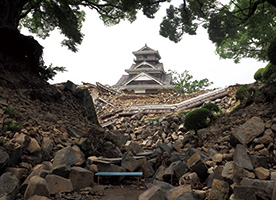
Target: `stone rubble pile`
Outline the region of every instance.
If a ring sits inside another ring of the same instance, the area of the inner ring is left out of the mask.
[[[142,116],[137,115],[130,118],[124,118],[117,125],[109,127],[112,132],[123,132],[128,139],[125,144],[127,152],[124,155],[119,165],[123,166],[127,171],[143,171],[145,177],[152,180],[148,185],[149,189],[139,196],[139,200],[152,200],[156,199],[177,200],[201,200],[205,199],[220,200],[229,199],[233,200],[248,199],[276,199],[276,117],[272,106],[268,104],[264,105],[259,105],[253,104],[242,110],[238,111],[231,114],[223,116],[211,127],[199,130],[197,134],[185,131],[182,115],[175,115],[157,118],[153,120],[147,120]],[[215,102],[230,102],[234,103],[233,99],[227,97],[223,100],[218,100]],[[226,109],[232,105],[224,105]]]
[[[15,132],[11,130],[0,133],[0,200],[9,199],[79,199],[95,195],[96,182],[95,172],[125,172],[142,171],[144,182],[148,189],[139,196],[139,200],[227,200],[276,199],[276,117],[272,104],[252,104],[245,108],[228,114],[237,104],[233,94],[214,101],[222,109],[224,114],[211,126],[197,131],[197,133],[186,131],[183,122],[186,111],[163,116],[138,114],[118,119],[116,123],[105,128],[97,127],[93,113],[93,102],[87,96],[88,90],[81,89],[72,83],[68,82],[55,87],[47,87],[43,89],[21,89],[16,92],[12,89],[1,89],[3,96],[0,100],[0,124],[2,128],[8,123],[21,124],[21,129]],[[8,115],[6,110],[10,106],[16,108],[20,114]],[[104,93],[97,98],[103,98],[103,94],[110,97],[105,104],[109,110],[111,95]],[[117,177],[114,182],[121,182],[125,177]],[[96,109],[101,111],[100,104],[96,104]],[[109,177],[102,181],[113,181]],[[12,122],[7,122],[7,118],[12,118]],[[112,108],[117,104],[114,99]],[[125,95],[119,94],[120,99]],[[123,97],[120,102],[124,102]]]
[[[49,198],[55,194],[62,192],[69,192],[78,190],[93,183],[94,174],[84,168],[87,156],[93,155],[109,157],[118,156],[117,150],[122,155],[118,147],[114,144],[108,141],[113,140],[115,143],[116,137],[103,129],[99,126],[92,99],[87,89],[79,89],[72,82],[68,82],[56,87],[40,82],[40,87],[36,87],[8,88],[0,87],[0,91],[1,95],[0,100],[0,199],[39,199],[43,196]],[[81,177],[87,177],[90,179],[84,179]]]
[[[190,99],[199,95],[206,93],[208,91],[201,91],[190,94],[181,94],[173,92],[170,92],[158,94],[128,94],[124,93],[120,94],[116,94],[111,91],[104,90],[100,87],[87,84],[86,85],[78,86],[84,88],[88,88],[93,99],[95,103],[96,111],[100,122],[103,122],[106,117],[107,119],[110,115],[115,114],[120,111],[129,108],[133,105],[153,105],[168,104],[172,104],[179,103],[185,100]]]

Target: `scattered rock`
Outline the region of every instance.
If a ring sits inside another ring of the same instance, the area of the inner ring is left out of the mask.
[[[33,176],[29,181],[29,183],[24,194],[24,199],[28,199],[33,196],[36,195],[41,196],[50,197],[50,194],[48,186],[45,180],[45,179],[42,178],[38,176]]]
[[[229,184],[226,182],[221,180],[215,179],[213,180],[212,189],[210,195],[210,200],[226,200],[228,199],[229,191]]]
[[[78,162],[78,159],[75,152],[72,148],[73,147],[68,146],[56,152],[53,162],[53,167],[59,166],[62,165],[72,166],[74,164]]]
[[[253,170],[254,168],[252,164],[252,162],[250,158],[247,153],[246,148],[242,145],[238,144],[235,149],[235,151],[233,157],[234,162],[238,165],[244,168],[249,170]]]
[[[71,180],[74,190],[78,190],[89,186],[92,186],[94,182],[94,174],[88,170],[80,167],[72,167],[69,175],[69,179]]]
[[[0,178],[0,198],[11,199],[11,200],[15,199],[16,196],[18,191],[19,185],[19,181],[17,177],[12,173],[11,172],[7,172],[3,174],[2,174]]]
[[[258,117],[253,117],[231,133],[238,139],[241,144],[246,145],[261,134],[263,133],[265,128],[264,123],[262,119]]]
[[[263,180],[264,180],[268,179],[270,175],[270,171],[267,169],[262,167],[258,167],[257,169],[256,167],[254,171],[255,173],[258,178],[258,179]]]
[[[45,179],[48,186],[49,192],[50,194],[54,194],[62,192],[72,192],[73,190],[73,186],[70,180],[71,179],[67,179],[60,176],[54,175],[47,175]]]
[[[199,154],[200,153],[195,153],[187,160],[187,164],[189,168],[193,171],[197,173],[198,176],[202,179],[203,179],[207,178],[208,174],[208,169],[202,160]]]

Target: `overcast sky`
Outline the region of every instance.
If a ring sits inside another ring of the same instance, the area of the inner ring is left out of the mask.
[[[44,60],[47,65],[52,64],[55,66],[64,66],[69,71],[64,73],[58,73],[51,83],[59,83],[69,80],[80,85],[82,81],[92,83],[99,82],[103,84],[114,85],[120,78],[124,74],[126,74],[125,69],[130,68],[133,63],[134,55],[131,53],[140,49],[146,44],[151,48],[159,51],[165,71],[171,70],[175,70],[180,73],[186,70],[198,80],[206,78],[215,83],[210,88],[224,87],[238,83],[241,84],[254,82],[253,76],[257,69],[265,66],[267,64],[251,59],[244,59],[238,64],[234,64],[233,60],[227,60],[219,59],[219,56],[215,54],[215,46],[209,39],[205,29],[199,29],[197,36],[184,35],[182,40],[177,44],[159,35],[159,27],[163,17],[169,4],[165,3],[161,8],[156,15],[155,19],[148,19],[140,13],[136,21],[132,24],[127,21],[123,21],[118,25],[106,27],[100,19],[95,11],[87,12],[86,19],[82,31],[85,35],[82,45],[79,46],[79,50],[76,54],[70,51],[65,47],[61,47],[60,43],[64,37],[57,31],[53,32],[50,37],[45,40],[38,39],[44,48]]]

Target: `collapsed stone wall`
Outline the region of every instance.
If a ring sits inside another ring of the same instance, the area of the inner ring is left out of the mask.
[[[46,199],[79,198],[83,195],[93,198],[95,191],[94,174],[99,171],[103,172],[122,171],[142,171],[144,180],[149,189],[139,196],[139,200],[158,199],[174,200],[185,199],[193,200],[214,199],[274,199],[276,194],[276,152],[275,148],[276,120],[272,103],[252,104],[244,109],[239,110],[230,114],[226,113],[220,118],[211,127],[199,130],[197,134],[185,130],[183,122],[185,112],[165,116],[147,115],[137,114],[130,117],[119,118],[116,123],[104,129],[94,125],[87,118],[83,117],[84,110],[76,100],[74,94],[79,89],[69,82],[64,90],[64,83],[55,90],[46,87],[42,90],[36,89],[26,89],[15,91],[11,89],[3,90],[5,101],[1,100],[1,124],[5,124],[5,114],[3,108],[11,105],[19,110],[23,118],[14,118],[12,123],[22,123],[22,129],[15,133],[9,131],[1,135],[0,187],[9,182],[9,190],[0,188],[0,196],[5,198],[16,199],[42,198]],[[227,111],[232,109],[236,104],[234,96],[230,95],[214,101]],[[122,177],[114,181],[119,182]],[[57,102],[52,97],[58,98]],[[109,178],[102,181],[110,181]]]

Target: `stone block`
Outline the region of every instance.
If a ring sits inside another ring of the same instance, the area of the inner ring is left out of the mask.
[[[172,149],[168,144],[164,143],[160,144],[159,146],[162,150],[163,151],[168,152],[166,153],[171,153]]]
[[[72,148],[74,151],[77,158],[77,162],[73,165],[78,165],[78,166],[82,165],[85,161],[85,157],[83,153],[77,145],[74,145]]]
[[[262,156],[256,155],[252,154],[254,155],[250,155],[250,158],[254,167],[254,168],[261,167],[267,168],[269,167],[268,164],[268,158],[266,156]]]
[[[27,148],[27,152],[28,151],[31,153],[35,153],[41,151],[41,148],[39,144],[36,139],[32,138],[30,138],[30,142]]]
[[[78,162],[78,159],[75,152],[72,148],[73,147],[68,146],[56,152],[53,162],[53,167],[55,167],[61,165],[66,165],[71,166],[77,162]]]
[[[177,199],[186,200],[193,200],[192,191],[190,186],[188,185],[180,185],[182,186],[175,187],[169,190],[165,193],[166,200],[179,200]]]
[[[249,188],[252,190],[253,188],[253,194],[255,194],[255,198],[257,199],[257,195],[259,197],[261,197],[264,199],[271,199],[272,193],[273,195],[274,181],[268,180],[263,180],[253,179],[245,177],[244,177],[240,183],[241,186]]]
[[[176,150],[176,151],[180,151],[183,145],[183,143],[182,142],[178,140],[179,141],[177,141],[172,144],[172,148]]]
[[[71,179],[67,179],[60,176],[54,175],[47,175],[45,179],[47,183],[49,189],[49,193],[52,194],[54,194],[62,192],[72,192],[73,190],[73,186],[70,180]]]
[[[158,180],[163,181],[164,180],[163,177],[166,170],[166,169],[162,164],[156,171],[154,175],[154,178]]]
[[[199,178],[204,179],[206,179],[208,175],[208,169],[205,164],[202,160],[199,154],[200,153],[195,153],[187,160],[187,164],[190,169],[195,172],[196,172],[199,177]]]
[[[210,194],[210,198],[208,199],[213,200],[226,200],[228,199],[229,191],[229,184],[226,182],[221,180],[215,179],[213,181],[212,188]]]
[[[69,175],[69,179],[71,180],[74,190],[76,191],[83,188],[90,186],[92,186],[94,182],[94,174],[90,171],[86,169],[79,167],[72,167]]]
[[[76,93],[76,85],[72,82],[68,80],[65,84],[64,86],[64,90],[66,91],[70,91],[74,93],[75,91]]]
[[[238,165],[244,168],[244,169],[253,170],[254,168],[251,160],[247,153],[246,149],[243,145],[239,144],[238,144],[235,149],[235,151],[233,157],[233,161]]]
[[[8,167],[6,169],[5,167],[5,172],[10,172],[14,174],[20,182],[21,179],[22,181],[22,177],[26,175],[27,175],[28,171],[28,170],[24,168]]]
[[[69,172],[71,168],[70,166],[63,164],[64,165],[59,165],[53,168],[52,173],[56,175],[61,176],[65,178],[68,178]]]
[[[261,167],[257,167],[259,168],[255,168],[254,171],[256,175],[258,178],[258,179],[263,180],[264,180],[268,179],[270,175],[270,171],[268,169]]]
[[[19,181],[17,177],[12,173],[11,172],[7,172],[3,174],[2,174],[0,178],[0,197],[5,197],[7,199],[11,199],[11,200],[15,199],[16,196],[18,191],[19,185]]]
[[[237,165],[232,161],[226,163],[222,171],[222,177],[224,177],[228,182],[233,183],[239,183],[245,175],[245,170],[241,167]]]
[[[168,190],[172,189],[173,187],[174,186],[166,182],[157,180],[154,180],[153,183],[153,185],[155,185],[159,186],[162,191],[165,192]]]
[[[143,150],[141,146],[136,142],[131,142],[126,148],[127,151],[130,151],[135,155],[138,153],[142,152]]]
[[[36,195],[41,196],[50,197],[50,194],[48,186],[45,180],[45,179],[42,178],[38,176],[33,176],[29,181],[29,183],[24,194],[24,199],[28,199],[33,196]]]
[[[32,171],[22,184],[20,188],[21,191],[25,191],[25,190],[29,183],[30,179],[34,176],[39,176],[41,172],[45,170],[50,170],[48,171],[53,170],[50,168],[52,167],[46,164],[39,164],[35,166],[32,170]]]
[[[258,117],[253,117],[240,126],[235,129],[232,133],[233,135],[241,144],[246,145],[254,139],[263,133],[265,128],[265,125],[262,119]]]

